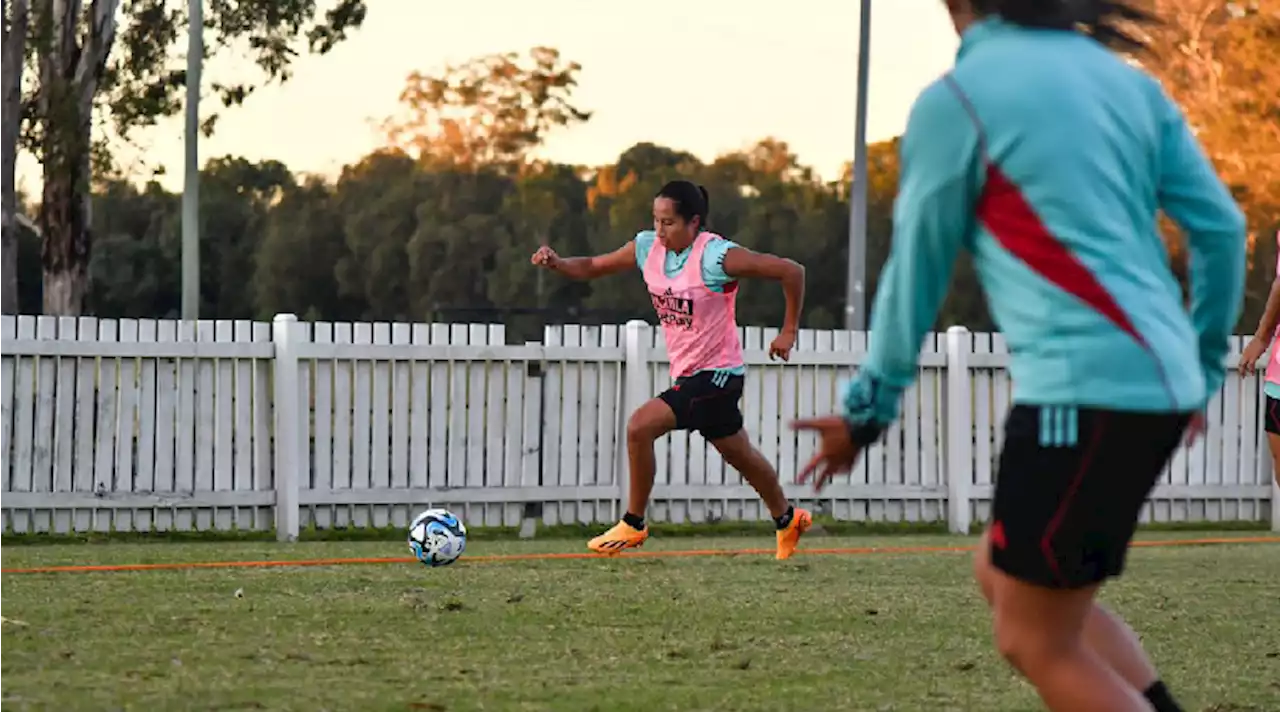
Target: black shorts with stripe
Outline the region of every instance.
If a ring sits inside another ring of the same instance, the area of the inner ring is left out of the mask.
[[[1280,400],[1270,396],[1266,396],[1265,400],[1264,421],[1264,430],[1268,433],[1280,435]]]
[[[990,525],[990,563],[1003,572],[1026,583],[1060,589],[1081,588],[1121,575],[1142,507],[1180,441],[1190,419],[1189,413],[1143,413],[1084,408],[1014,405],[1006,421],[1004,447],[1000,455]]]
[[[676,430],[697,431],[708,441],[714,441],[737,434],[743,428],[744,418],[740,408],[740,401],[743,395],[745,380],[744,376],[722,371],[702,371],[689,376],[678,378],[672,387],[657,396],[671,408],[676,418]]]

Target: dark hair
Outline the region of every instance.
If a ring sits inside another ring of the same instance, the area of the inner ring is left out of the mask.
[[[691,222],[695,216],[699,218],[699,228],[704,230],[708,227],[709,196],[707,190],[702,186],[687,180],[674,180],[665,184],[656,194],[654,198],[666,198],[673,201],[677,213],[687,222]]]
[[[1155,22],[1156,18],[1153,14],[1136,6],[1135,2],[1120,0],[971,0],[973,9],[980,15],[997,14],[1008,22],[1031,28],[1075,30],[1090,36],[1102,44],[1116,50],[1131,51],[1145,49],[1145,41],[1125,29],[1124,24],[1132,27]]]

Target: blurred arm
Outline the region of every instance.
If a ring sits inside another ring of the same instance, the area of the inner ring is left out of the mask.
[[[843,391],[843,414],[857,443],[869,446],[897,417],[901,393],[916,379],[919,348],[927,332],[932,328],[949,286],[954,263],[971,230],[977,193],[974,178],[975,162],[979,158],[977,129],[955,95],[943,82],[937,82],[922,93],[913,107],[901,145],[901,172],[899,189],[894,208],[894,230],[890,254],[880,276],[870,320],[869,350],[865,362]]]
[[[1159,195],[1160,207],[1187,234],[1190,260],[1191,319],[1198,336],[1200,359],[1209,399],[1218,391],[1225,377],[1224,361],[1229,347],[1229,338],[1242,307],[1246,257],[1245,220],[1242,212],[1221,180],[1176,105],[1165,96],[1166,112],[1162,127]],[[1272,311],[1269,298],[1268,312]]]

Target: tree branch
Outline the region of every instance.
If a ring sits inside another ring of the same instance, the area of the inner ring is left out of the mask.
[[[12,10],[5,13],[12,18],[12,26],[6,25],[4,29],[3,46],[3,61],[4,67],[3,80],[4,112],[7,117],[9,112],[20,109],[21,99],[21,79],[25,64],[26,43],[29,21],[29,0],[13,0]],[[6,0],[5,6],[11,4]]]
[[[54,0],[53,16],[56,33],[57,51],[61,60],[65,60],[76,56],[79,49],[77,37],[77,28],[82,4],[80,0]],[[59,64],[59,72],[65,76],[69,66]]]
[[[91,8],[92,17],[89,35],[84,50],[79,57],[74,77],[78,95],[78,108],[82,117],[86,117],[92,112],[93,100],[97,90],[98,81],[105,69],[106,63],[114,42],[116,30],[116,14],[120,0],[93,0]]]

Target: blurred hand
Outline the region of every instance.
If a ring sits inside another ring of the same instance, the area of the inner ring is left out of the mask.
[[[851,437],[848,425],[841,416],[826,416],[817,418],[796,420],[791,424],[792,429],[799,431],[813,431],[819,437],[819,447],[817,453],[797,476],[797,483],[804,484],[815,475],[814,483],[814,491],[819,493],[834,476],[850,471],[861,452],[861,447],[854,443]]]
[[[1184,446],[1191,447],[1200,436],[1204,433],[1206,426],[1204,412],[1198,412],[1192,416],[1184,432]]]

